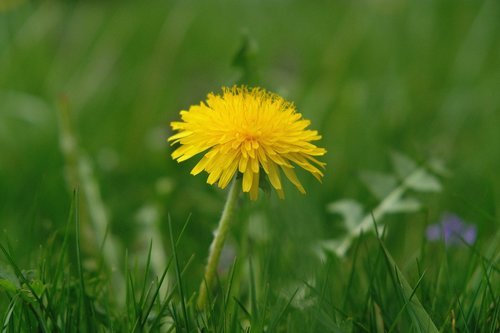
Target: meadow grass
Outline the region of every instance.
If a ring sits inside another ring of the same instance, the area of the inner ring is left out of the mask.
[[[0,313],[2,332],[155,332],[500,332],[499,222],[500,194],[500,130],[500,42],[500,7],[495,0],[433,2],[362,1],[349,3],[337,1],[200,2],[182,1],[139,3],[22,2],[0,9]],[[219,266],[217,280],[207,308],[198,310],[195,302],[213,232],[228,193],[206,184],[204,177],[188,175],[196,160],[178,164],[171,160],[169,121],[177,120],[179,111],[238,81],[257,84],[294,101],[298,109],[323,136],[327,167],[322,185],[298,172],[308,193],[303,197],[288,183],[285,201],[264,192],[255,203],[242,196]],[[478,229],[476,242],[451,245],[426,239],[426,227],[439,222],[445,212],[453,213]]]

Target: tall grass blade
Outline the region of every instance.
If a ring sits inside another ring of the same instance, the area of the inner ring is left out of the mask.
[[[42,315],[44,313],[51,319],[54,324],[56,324],[55,316],[50,309],[46,308],[45,304],[36,291],[32,288],[30,281],[26,277],[21,270],[17,265],[12,257],[2,244],[0,244],[0,249],[4,254],[14,271],[22,286],[27,288],[30,294],[35,300],[42,312],[36,308],[30,303],[28,305],[29,310],[34,314],[43,332],[49,332],[49,330]]]
[[[273,321],[270,326],[269,332],[274,332],[276,328],[282,319],[286,312],[289,308],[292,302],[297,294],[299,290],[300,289],[296,289],[285,305],[281,310],[277,316]]]
[[[83,319],[85,327],[89,331],[96,331],[95,322],[95,313],[93,310],[90,299],[87,295],[84,275],[84,271],[82,263],[82,259],[80,243],[80,223],[79,216],[78,193],[77,189],[74,193],[75,207],[74,215],[75,231],[76,255],[79,280],[80,292],[79,299],[80,303],[83,313],[83,318],[79,317],[78,321],[79,320]]]
[[[257,298],[256,287],[255,273],[252,261],[252,257],[250,255],[248,259],[249,269],[249,275],[250,279],[249,282],[250,304],[253,322],[258,322],[259,315],[258,310]]]
[[[174,240],[172,228],[172,223],[169,215],[168,222],[169,228],[170,238],[175,266],[176,272],[177,282],[181,304],[183,314],[183,318],[186,331],[188,332],[190,331],[189,327],[189,323],[186,304],[185,299],[184,291],[179,263],[177,253],[177,244]],[[184,230],[185,226],[183,229]],[[181,233],[182,234],[183,230]]]
[[[414,325],[418,332],[427,333],[437,333],[439,332],[437,328],[427,312],[420,302],[415,294],[416,289],[412,288],[397,265],[389,252],[383,243],[380,238],[378,238],[380,246],[386,259],[387,266],[392,278],[394,285],[401,293],[404,299],[408,311]]]

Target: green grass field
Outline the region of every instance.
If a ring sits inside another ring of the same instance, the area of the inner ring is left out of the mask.
[[[0,0],[0,332],[479,332],[500,332],[500,3],[496,1],[304,1],[153,1],[143,4],[130,1],[50,1],[44,2]],[[305,171],[297,172],[308,193],[302,196],[291,183],[284,184],[286,199],[262,192],[256,202],[241,194],[218,270],[218,277],[206,309],[197,310],[196,299],[212,237],[228,192],[206,184],[206,174],[189,175],[200,156],[179,164],[170,157],[173,149],[166,140],[173,134],[169,122],[179,120],[179,112],[206,99],[207,94],[241,82],[273,91],[288,99],[323,137],[317,144],[329,151],[320,160],[327,163],[322,184]],[[452,245],[442,239],[428,240],[427,227],[440,223],[446,214],[453,214],[475,233],[470,243],[462,232]]]

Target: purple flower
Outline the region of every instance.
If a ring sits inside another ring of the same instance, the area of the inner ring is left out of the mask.
[[[426,232],[427,239],[430,241],[435,241],[444,240],[445,245],[449,246],[452,245],[459,245],[464,243],[471,245],[475,242],[477,235],[477,230],[475,225],[471,224],[465,224],[461,218],[452,214],[444,214],[441,219],[440,223],[434,224],[428,226]]]

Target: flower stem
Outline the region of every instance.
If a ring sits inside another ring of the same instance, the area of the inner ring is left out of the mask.
[[[230,223],[233,217],[239,193],[238,189],[240,188],[241,179],[235,178],[232,183],[217,229],[214,233],[214,238],[210,246],[209,256],[205,270],[204,277],[200,285],[198,298],[197,301],[197,306],[199,310],[205,308],[208,296],[208,290],[213,285],[220,256],[229,229]]]

